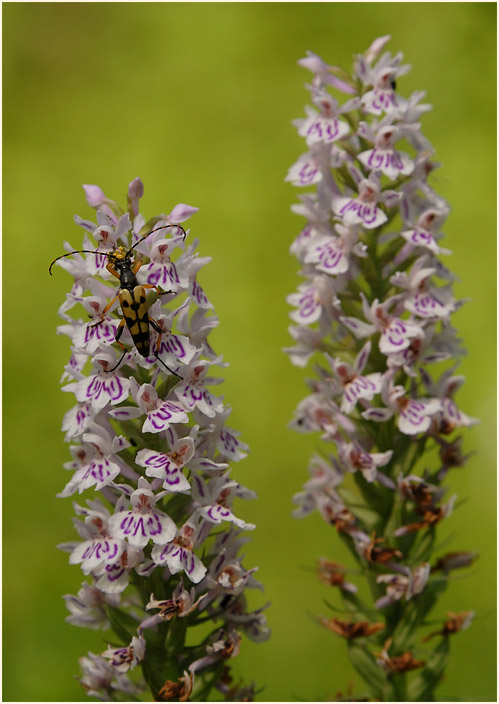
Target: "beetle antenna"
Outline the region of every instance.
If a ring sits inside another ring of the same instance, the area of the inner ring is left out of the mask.
[[[109,258],[110,257],[117,259],[114,255],[99,251],[100,250],[76,250],[62,255],[53,260],[49,267],[49,274],[52,275],[52,268],[55,263],[59,260],[77,253],[89,253],[100,254],[105,256]]]
[[[169,224],[155,228],[148,233],[137,241],[132,247],[130,247],[126,254],[127,257],[133,249],[153,233],[162,229],[165,229],[169,227],[173,227],[177,228],[181,230],[183,234],[183,240],[185,241],[187,234],[182,226],[178,224]]]
[[[125,349],[122,355],[118,361],[114,366],[114,367],[110,369],[106,369],[105,371],[109,373],[114,371],[119,366],[126,355],[129,351],[130,350]]]

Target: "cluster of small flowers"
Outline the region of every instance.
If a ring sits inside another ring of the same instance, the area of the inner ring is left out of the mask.
[[[439,165],[431,160],[434,149],[421,132],[420,117],[432,107],[421,102],[425,94],[418,91],[406,99],[397,92],[397,82],[411,67],[402,63],[402,55],[383,52],[388,36],[375,40],[364,55],[356,56],[353,75],[337,67],[328,66],[319,56],[310,53],[298,63],[314,75],[309,89],[314,108],[306,107],[306,117],[293,122],[309,148],[289,170],[286,180],[299,187],[315,186],[315,190],[304,193],[292,210],[307,221],[290,249],[299,261],[304,281],[287,300],[294,308],[290,316],[295,324],[289,328],[296,345],[286,350],[293,364],[304,368],[315,354],[317,377],[308,381],[312,393],[299,403],[292,427],[299,432],[320,432],[322,439],[333,444],[336,453],[316,455],[310,463],[310,479],[295,499],[297,517],[318,510],[326,522],[337,528],[359,562],[376,573],[373,590],[379,610],[422,593],[430,575],[429,551],[417,539],[451,513],[455,497],[443,503],[440,483],[450,468],[464,464],[460,438],[453,433],[476,422],[459,409],[453,397],[464,379],[442,363],[464,354],[449,318],[463,304],[452,296],[454,276],[438,257],[451,253],[441,246],[441,228],[450,211],[447,204],[428,184],[428,175]],[[323,581],[340,586],[344,595],[355,593],[357,587],[345,581],[342,566],[322,560],[319,569]],[[439,452],[440,469],[413,474],[430,438]],[[360,496],[349,506],[348,494],[352,476]],[[342,106],[329,90],[349,96]],[[458,566],[470,563],[472,555],[464,552]],[[441,372],[431,376],[427,368],[432,365]],[[381,543],[399,541],[397,549]]]
[[[124,644],[81,659],[82,684],[88,693],[103,700],[138,693],[140,686],[126,674],[140,662],[145,679],[157,699],[189,699],[195,673],[212,672],[240,650],[241,631],[257,642],[270,635],[262,609],[248,611],[244,589],[262,587],[253,575],[257,568],[244,569],[240,549],[247,539],[240,534],[255,527],[232,513],[234,498],[251,499],[256,495],[231,478],[229,464],[245,458],[248,449],[236,431],[225,425],[231,410],[209,389],[223,380],[209,375],[212,365],[225,366],[206,338],[219,321],[197,279],[197,273],[210,259],[196,254],[197,240],[186,246],[183,239],[190,233],[179,226],[199,210],[184,204],[146,222],[138,209],[144,186],[138,177],[129,184],[126,212],[96,186],[84,186],[88,204],[97,210],[97,224],[76,216],[74,221],[85,230],[83,251],[58,263],[74,277],[74,284],[59,312],[65,322],[57,330],[71,339],[72,353],[62,378],[63,391],[74,394],[77,403],[64,416],[63,428],[73,459],[64,466],[74,474],[58,496],[67,497],[89,489],[101,492],[101,498],[74,504],[76,515],[74,522],[80,540],[60,546],[92,581],[84,583],[77,596],[65,596],[71,624],[97,629],[111,626]],[[108,286],[117,253],[133,246],[136,254],[133,269],[140,284],[157,289],[147,313],[156,324],[150,328],[150,357],[139,354],[126,327],[121,338],[127,348],[120,363],[114,347],[121,317],[116,302],[107,303],[114,291]],[[216,626],[198,647],[183,648],[188,626],[210,620]],[[90,319],[68,315],[78,303]],[[137,592],[125,591],[131,581]],[[193,587],[184,586],[184,575]]]

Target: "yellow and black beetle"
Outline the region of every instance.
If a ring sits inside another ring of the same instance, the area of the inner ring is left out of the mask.
[[[49,272],[52,276],[52,266],[60,259],[79,253],[90,253],[104,255],[110,260],[106,266],[107,271],[120,280],[120,288],[117,295],[110,300],[104,308],[101,314],[101,320],[118,299],[123,316],[117,329],[115,340],[124,351],[121,357],[115,366],[107,371],[112,372],[118,367],[126,354],[126,348],[120,340],[125,324],[130,332],[137,351],[146,359],[150,354],[150,339],[149,324],[159,335],[153,354],[166,369],[175,375],[179,376],[175,371],[171,369],[159,358],[158,351],[161,342],[163,331],[157,322],[148,313],[145,290],[153,288],[162,296],[173,291],[162,291],[159,287],[152,284],[139,284],[136,275],[143,263],[141,259],[132,262],[131,252],[139,244],[156,231],[169,227],[174,227],[182,230],[184,240],[187,234],[179,224],[161,226],[150,231],[127,250],[122,246],[118,246],[110,253],[102,252],[98,250],[76,250],[60,256],[53,260],[49,267]]]

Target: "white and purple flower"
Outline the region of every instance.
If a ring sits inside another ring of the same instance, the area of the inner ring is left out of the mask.
[[[316,512],[354,548],[371,583],[386,584],[386,594],[375,601],[373,609],[383,609],[420,595],[430,577],[430,556],[436,524],[451,515],[456,496],[441,504],[442,488],[426,480],[442,481],[451,467],[461,467],[467,458],[460,450],[461,435],[447,441],[447,435],[477,422],[459,409],[453,397],[463,378],[437,367],[464,354],[450,319],[463,302],[452,297],[455,277],[438,258],[451,252],[441,245],[441,228],[451,209],[433,189],[428,179],[439,164],[432,160],[433,147],[422,133],[420,119],[430,109],[421,90],[402,98],[399,81],[411,67],[402,64],[402,53],[393,56],[385,48],[389,35],[377,38],[355,61],[354,72],[330,65],[312,53],[298,63],[313,73],[312,85],[307,85],[314,108],[305,107],[307,118],[294,121],[308,149],[291,168],[285,178],[297,187],[312,186],[291,209],[303,219],[290,251],[298,260],[301,278],[296,292],[288,296],[294,346],[285,349],[294,365],[304,368],[312,360],[315,376],[307,381],[312,392],[299,402],[290,428],[303,433],[316,433],[327,443],[311,461],[311,477],[294,497],[296,518]],[[402,654],[402,632],[411,643],[433,595],[408,610],[391,610],[389,624]],[[379,681],[367,661],[354,663],[371,688],[370,699],[381,698],[387,670],[380,666]],[[344,622],[337,631],[349,638],[366,634],[361,622]],[[423,459],[423,452],[437,449],[442,466],[433,471]],[[341,88],[349,97],[341,103],[329,90]],[[334,574],[330,584],[344,584],[344,574]],[[427,370],[429,363],[441,374],[433,379]],[[403,537],[418,531],[423,537],[414,541]],[[359,614],[370,614],[373,608],[363,604]],[[353,611],[351,596],[345,600],[346,611]],[[421,614],[411,621],[406,614]]]
[[[181,203],[169,212],[148,220],[139,212],[144,186],[138,177],[129,183],[126,211],[95,185],[85,186],[88,204],[97,210],[96,222],[76,216],[74,222],[84,230],[83,253],[66,244],[68,256],[57,262],[75,281],[58,312],[64,322],[57,330],[71,341],[71,356],[62,376],[63,391],[74,393],[76,404],[64,415],[63,430],[73,459],[64,466],[74,474],[58,496],[99,491],[101,500],[88,500],[85,508],[75,504],[77,540],[59,545],[92,582],[86,582],[76,597],[65,596],[70,623],[95,629],[113,627],[117,638],[99,657],[91,654],[81,659],[83,688],[99,700],[141,698],[146,683],[158,699],[158,679],[164,677],[159,697],[188,700],[194,677],[188,673],[176,683],[168,681],[168,662],[179,657],[188,668],[196,657],[190,648],[173,643],[168,653],[153,639],[147,642],[142,632],[172,618],[182,618],[187,630],[199,618],[213,620],[217,628],[226,629],[236,641],[256,620],[240,606],[241,622],[236,622],[233,601],[235,581],[221,576],[213,599],[207,599],[205,555],[213,563],[212,551],[225,550],[240,571],[238,600],[251,582],[252,569],[244,569],[237,532],[255,527],[234,515],[230,508],[235,498],[250,499],[255,495],[230,478],[231,464],[245,458],[248,448],[237,431],[225,425],[231,410],[209,388],[223,381],[212,374],[211,365],[225,366],[208,341],[208,335],[219,323],[202,285],[202,268],[211,260],[196,253],[197,240],[185,246],[189,231],[181,227],[198,209]],[[157,289],[148,296],[147,315],[150,356],[144,357],[135,349],[134,338],[124,324],[119,299],[114,300],[117,282],[107,267],[113,251],[116,259],[130,255],[132,272],[140,284]],[[141,597],[151,576],[159,593],[172,594],[172,599],[151,599],[147,605]],[[127,674],[141,662],[145,680],[136,685]],[[80,303],[91,319],[83,320],[73,314]],[[180,571],[193,583],[189,591],[183,588]],[[267,628],[264,615],[258,616],[260,632]],[[148,614],[149,609],[160,609],[157,615]],[[210,606],[217,598],[216,613]]]

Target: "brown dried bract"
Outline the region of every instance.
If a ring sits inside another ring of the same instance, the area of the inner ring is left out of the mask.
[[[318,558],[317,563],[317,571],[318,579],[324,584],[331,586],[342,586],[345,581],[344,572],[345,574],[345,568],[339,563],[322,558]]]
[[[178,682],[167,680],[163,686],[159,691],[159,697],[158,701],[169,701],[177,699],[181,702],[188,702],[191,694],[193,685],[193,674],[185,671],[184,676],[179,678]]]
[[[423,507],[431,506],[433,502],[432,494],[428,485],[423,482],[412,487],[412,498],[418,506]]]
[[[433,502],[433,493],[437,488],[423,481],[417,481],[407,478],[400,481],[399,488],[403,497],[407,500],[413,501],[416,505],[422,507],[431,506]]]
[[[441,447],[439,454],[444,467],[447,469],[455,467],[460,467],[464,465],[469,455],[463,455],[461,449],[462,437],[459,437],[449,443],[442,439],[438,441]]]
[[[240,648],[241,636],[237,631],[233,630],[227,633],[222,630],[219,635],[219,639],[213,643],[207,646],[206,650],[209,655],[215,655],[221,659],[229,659],[237,656]]]
[[[422,515],[422,520],[418,522],[405,526],[405,533],[413,532],[429,526],[435,525],[445,517],[445,511],[443,507],[439,507],[437,506],[433,507],[428,507],[415,509]]]
[[[215,686],[221,692],[225,695],[225,700],[231,702],[253,702],[255,694],[254,689],[254,684],[244,686],[242,679],[237,684],[233,684],[233,679],[230,668],[229,666],[225,666],[218,682]]]
[[[452,612],[447,612],[448,619],[445,621],[444,628],[442,632],[443,635],[450,635],[457,632],[461,630],[469,625],[474,615],[474,611],[464,611],[457,614],[455,614]]]
[[[448,636],[463,630],[469,626],[474,615],[474,611],[464,611],[457,614],[451,612],[447,612],[448,619],[444,623],[443,629],[433,632],[422,638],[422,642],[425,642],[438,635]]]
[[[384,564],[393,560],[394,559],[402,559],[403,555],[399,550],[382,547],[377,543],[383,543],[385,538],[376,538],[376,533],[373,532],[371,541],[364,551],[364,555],[369,563],[375,563]]]
[[[334,618],[330,619],[323,619],[321,622],[325,627],[339,635],[349,640],[361,637],[366,637],[383,630],[385,626],[384,623],[376,623],[372,624],[366,621],[356,622],[350,622],[342,620],[338,618]]]
[[[385,642],[383,650],[378,656],[380,665],[388,672],[397,673],[402,673],[423,667],[424,667],[426,661],[419,661],[414,658],[411,652],[408,651],[396,656],[391,657],[387,654],[392,642],[391,638]]]
[[[336,528],[339,532],[350,533],[355,527],[356,523],[356,519],[354,515],[345,508],[343,508],[333,517],[332,523]]]
[[[440,570],[447,573],[454,569],[463,568],[471,565],[478,556],[476,552],[464,551],[460,552],[454,552],[445,554],[445,555],[437,560],[431,571],[434,572]]]

